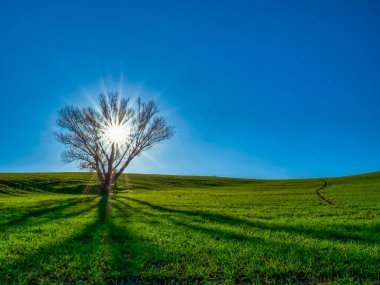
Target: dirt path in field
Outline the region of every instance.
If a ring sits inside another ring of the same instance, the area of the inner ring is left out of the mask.
[[[321,200],[331,205],[335,205],[335,203],[323,196],[320,192],[322,190],[326,188],[331,184],[325,180],[323,180],[323,185],[322,185],[316,189],[316,194],[319,196],[320,200]]]

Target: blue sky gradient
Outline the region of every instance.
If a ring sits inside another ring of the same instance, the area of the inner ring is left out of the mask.
[[[377,1],[89,1],[15,1],[5,0],[0,3],[0,30],[2,37],[0,52],[1,96],[0,129],[1,133],[0,168],[1,172],[36,171],[64,171],[77,170],[75,164],[65,166],[60,160],[61,147],[54,139],[56,111],[66,104],[89,105],[102,90],[123,88],[125,96],[141,96],[144,100],[155,99],[167,121],[176,126],[176,135],[172,140],[156,147],[132,163],[130,172],[270,178],[336,176],[380,170],[380,16],[380,6]]]

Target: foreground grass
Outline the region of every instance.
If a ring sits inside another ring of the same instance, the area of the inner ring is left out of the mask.
[[[294,283],[373,284],[380,281],[380,173],[341,178],[297,180],[258,180],[200,177],[145,175],[129,175],[122,178],[118,185],[123,191],[109,201],[109,217],[105,218],[100,198],[93,194],[96,182],[91,175],[78,173],[59,174],[0,174],[0,257],[0,284],[129,284],[149,283],[156,284],[175,283],[200,284],[290,284]]]

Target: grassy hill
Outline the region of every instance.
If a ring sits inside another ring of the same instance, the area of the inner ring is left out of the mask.
[[[95,195],[96,178],[93,174],[75,173],[48,173],[44,174],[0,174],[0,284],[216,284],[314,284],[318,283],[349,284],[380,284],[380,172],[339,178],[287,180],[262,180],[207,177],[153,175],[124,175],[117,184],[121,192],[111,200],[110,216],[105,222],[101,218],[99,203],[100,198]]]

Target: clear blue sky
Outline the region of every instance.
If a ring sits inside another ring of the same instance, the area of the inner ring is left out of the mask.
[[[0,128],[1,134],[0,171],[64,171],[77,169],[75,165],[63,165],[60,160],[61,146],[54,141],[53,133],[57,110],[62,106],[70,103],[85,105],[104,88],[115,89],[122,78],[126,95],[139,95],[144,99],[156,99],[164,116],[176,127],[177,133],[171,141],[157,147],[133,163],[129,170],[133,172],[212,175],[267,178],[333,176],[380,170],[380,5],[378,1],[104,1],[23,1],[2,0],[0,6],[0,28],[1,40],[0,53],[1,97]]]

